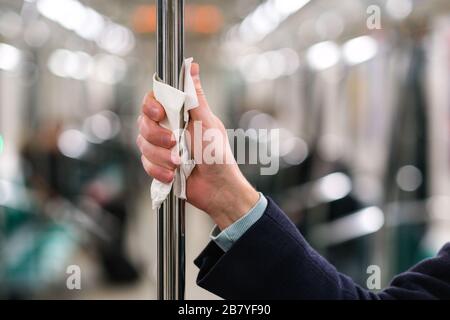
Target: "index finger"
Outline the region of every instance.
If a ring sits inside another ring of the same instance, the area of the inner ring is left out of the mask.
[[[158,122],[162,121],[165,117],[166,116],[165,111],[162,105],[158,102],[154,96],[153,90],[145,96],[142,107],[142,112],[154,121]]]

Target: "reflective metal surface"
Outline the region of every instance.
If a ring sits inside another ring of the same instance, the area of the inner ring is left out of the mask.
[[[168,197],[161,207],[158,213],[158,250],[157,254],[158,260],[158,299],[163,300],[177,300],[184,299],[185,281],[185,225],[184,221],[185,211],[185,205],[184,200],[178,199],[172,190]],[[159,77],[166,83],[174,87],[180,88],[179,76],[183,60],[184,36],[183,24],[184,22],[184,0],[157,0],[157,69]],[[182,122],[179,127],[183,126]]]

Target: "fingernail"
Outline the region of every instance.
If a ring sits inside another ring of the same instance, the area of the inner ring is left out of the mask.
[[[170,137],[167,135],[162,135],[161,137],[161,141],[163,146],[170,146]]]
[[[180,165],[181,162],[179,157],[176,153],[172,152],[171,155],[171,159],[173,163],[173,164],[178,165]]]
[[[142,115],[139,115],[137,119],[137,124],[139,125],[142,119]]]

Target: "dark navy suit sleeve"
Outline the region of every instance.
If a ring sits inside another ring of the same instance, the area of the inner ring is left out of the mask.
[[[198,285],[219,296],[226,299],[374,299],[450,299],[450,244],[446,245],[440,252],[437,257],[423,261],[408,271],[395,277],[389,288],[379,293],[370,292],[357,285],[348,277],[340,273],[328,262],[309,246],[296,227],[273,201],[268,198],[269,204],[264,214],[226,253],[211,241],[194,262],[200,269],[197,280]]]

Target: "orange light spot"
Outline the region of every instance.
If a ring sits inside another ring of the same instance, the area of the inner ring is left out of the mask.
[[[193,12],[192,27],[192,31],[195,32],[205,34],[210,34],[217,33],[223,25],[223,17],[220,11],[216,6],[210,5],[204,5],[200,6],[196,6]]]
[[[132,19],[132,23],[134,31],[138,33],[152,33],[156,32],[156,5],[143,5],[137,7],[133,14]]]
[[[190,32],[204,34],[213,34],[219,32],[223,24],[223,16],[219,8],[213,5],[186,5],[185,12],[185,31]],[[132,16],[132,23],[134,31],[138,33],[152,33],[156,32],[156,5],[141,5],[136,8]]]

